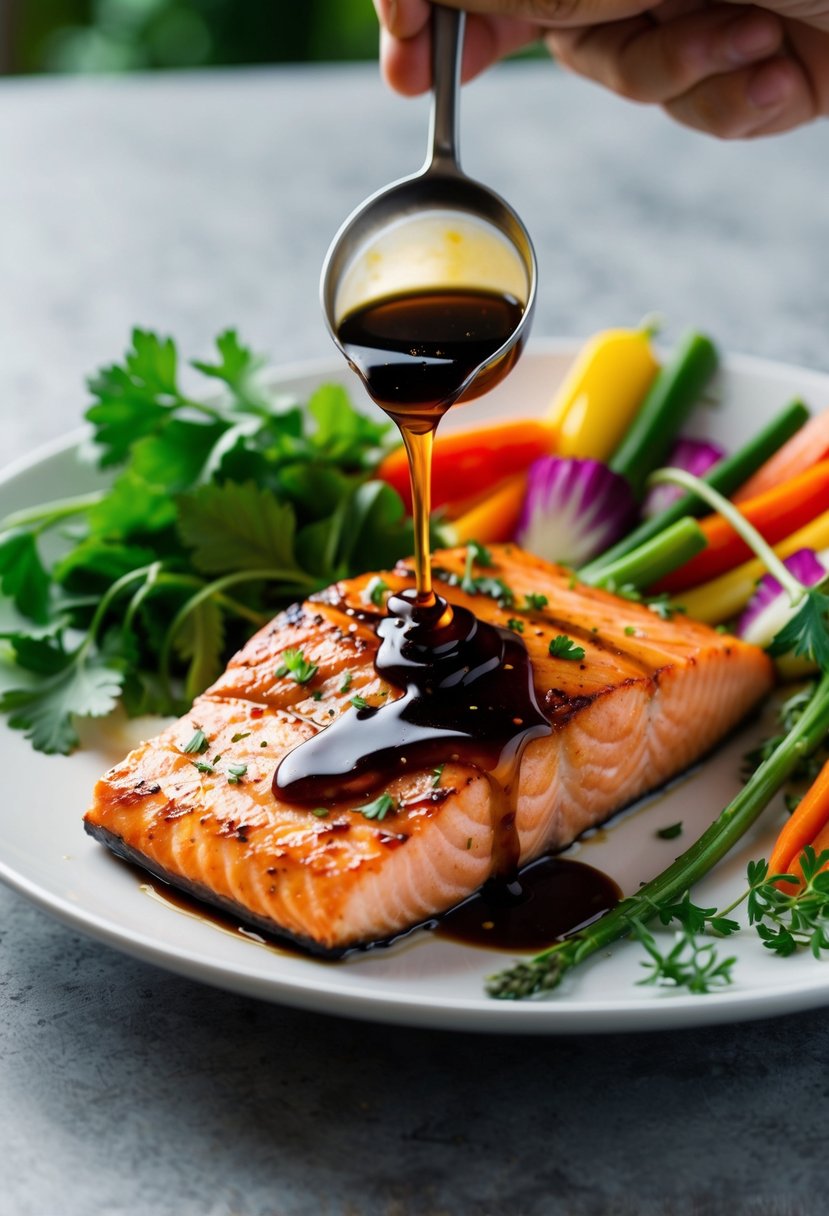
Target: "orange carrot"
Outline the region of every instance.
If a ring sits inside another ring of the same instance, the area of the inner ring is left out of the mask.
[[[513,421],[505,421],[437,435],[434,446],[432,468],[432,506],[437,507],[470,498],[508,476],[524,472],[534,460],[551,452],[554,447],[555,431],[548,423],[532,419],[521,419]],[[411,495],[407,458],[403,447],[395,450],[381,462],[376,475],[396,489],[411,511]]]
[[[829,460],[824,460],[760,495],[741,503],[741,512],[771,544],[775,544],[802,527],[829,507]],[[751,550],[722,516],[716,514],[699,521],[707,542],[707,548],[661,581],[654,591],[676,593],[714,578],[751,557]]]
[[[769,861],[769,874],[790,873],[802,881],[802,873],[799,860],[805,846],[812,845],[817,853],[829,846],[829,762],[828,760],[780,833],[772,851]],[[790,892],[794,884],[780,883],[780,888]]]
[[[522,472],[504,480],[490,491],[485,498],[445,527],[448,543],[461,545],[473,539],[488,544],[511,540],[518,523],[526,489],[526,477]]]
[[[733,497],[734,501],[740,504],[761,494],[810,467],[817,462],[829,458],[829,409],[812,417],[745,482]]]

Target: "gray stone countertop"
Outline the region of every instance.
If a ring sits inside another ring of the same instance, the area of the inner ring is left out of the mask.
[[[794,1216],[823,1212],[829,1028],[824,1010],[751,1024],[663,1033],[529,1040],[390,1028],[265,1005],[157,970],[71,932],[7,889],[0,891],[0,1199],[1,1216],[340,1216],[496,1216],[636,1216],[725,1213]],[[211,337],[229,323],[280,363],[330,353],[317,305],[317,275],[328,240],[348,210],[371,190],[419,165],[425,140],[426,104],[393,98],[368,68],[231,72],[92,81],[6,81],[0,85],[0,450],[10,459],[77,425],[84,404],[83,375],[122,351],[133,323],[169,330],[193,354],[206,354]],[[659,113],[620,102],[541,63],[504,68],[466,90],[463,119],[464,165],[506,195],[523,216],[538,245],[542,278],[535,333],[578,336],[658,310],[667,317],[669,338],[689,323],[708,329],[724,347],[829,369],[827,134],[825,124],[766,142],[727,146],[675,127]]]

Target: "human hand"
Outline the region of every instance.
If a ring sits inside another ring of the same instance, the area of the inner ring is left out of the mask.
[[[631,100],[658,104],[678,122],[723,138],[745,138],[785,131],[829,112],[829,0],[766,0],[763,8],[733,0],[665,0],[649,8],[648,0],[442,0],[469,10],[462,76],[468,80],[508,53],[542,39],[563,65]],[[381,63],[388,83],[402,93],[417,94],[430,85],[429,0],[374,0],[382,24]]]

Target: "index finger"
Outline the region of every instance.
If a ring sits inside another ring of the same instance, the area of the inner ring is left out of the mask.
[[[396,39],[407,40],[415,37],[428,25],[432,7],[428,0],[373,0],[375,10],[381,25]]]

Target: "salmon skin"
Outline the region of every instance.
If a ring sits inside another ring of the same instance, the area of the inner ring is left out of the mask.
[[[327,807],[301,806],[274,798],[270,785],[278,760],[352,708],[352,697],[379,706],[401,694],[374,670],[379,610],[371,607],[371,574],[336,584],[282,614],[255,635],[183,718],[134,750],[97,783],[85,830],[123,857],[267,933],[329,956],[392,938],[456,905],[478,889],[492,873],[498,826],[490,774],[447,756],[442,768],[402,772],[384,785],[398,809],[380,821],[361,813],[367,796],[356,793]],[[528,743],[520,758],[513,800],[520,865],[561,848],[646,792],[655,789],[709,751],[772,686],[774,669],[762,651],[681,615],[665,621],[645,606],[577,583],[569,572],[508,545],[492,547],[491,575],[506,584],[515,599],[509,608],[484,594],[467,595],[456,583],[464,573],[465,548],[434,554],[437,593],[499,626],[520,615],[537,700],[552,730]],[[305,684],[296,682],[280,661],[288,650],[299,650],[317,670]],[[581,660],[551,656],[549,642],[562,633],[585,650]],[[412,569],[404,563],[382,577],[393,592],[413,585]],[[547,596],[546,608],[521,612],[527,596]]]

